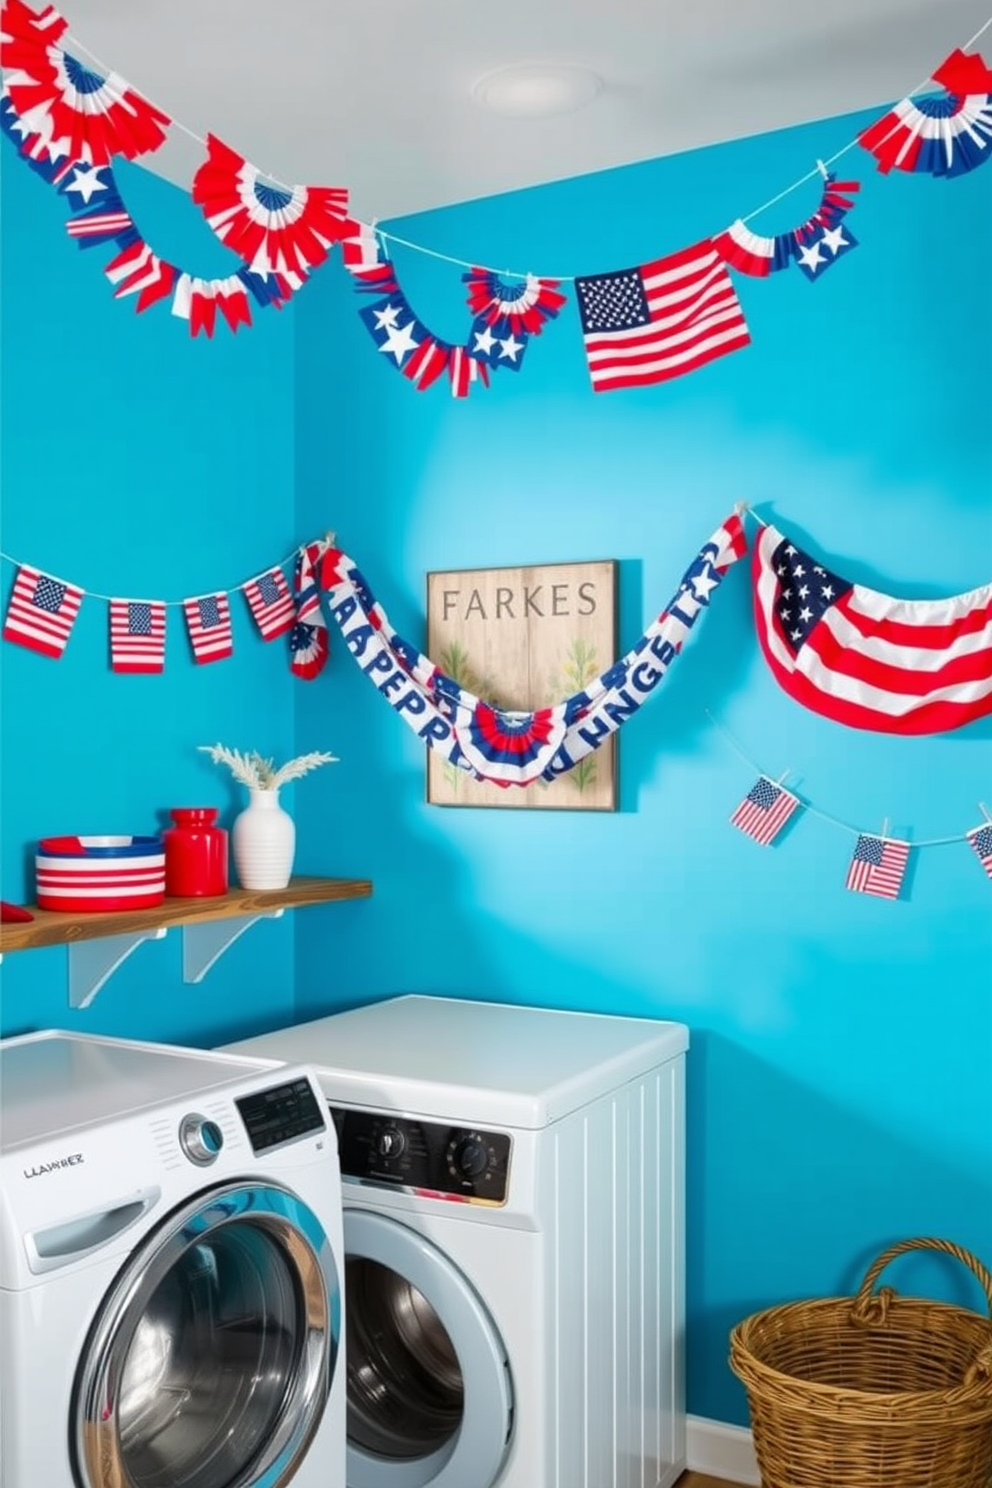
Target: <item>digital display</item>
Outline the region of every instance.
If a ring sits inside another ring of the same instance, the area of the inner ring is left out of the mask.
[[[237,1099],[235,1103],[247,1131],[253,1150],[257,1153],[309,1133],[327,1129],[322,1109],[308,1080],[301,1078]]]

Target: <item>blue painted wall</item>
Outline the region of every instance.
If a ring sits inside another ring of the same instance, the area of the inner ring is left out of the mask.
[[[300,729],[340,753],[332,797],[308,798],[301,843],[309,867],[374,878],[374,900],[296,924],[299,1018],[401,991],[425,991],[680,1019],[689,1023],[689,1405],[703,1415],[744,1422],[744,1397],[724,1363],[729,1325],[769,1301],[851,1289],[870,1257],[893,1239],[934,1231],[992,1257],[992,1000],[992,896],[976,858],[962,842],[914,854],[904,903],[853,895],[843,887],[854,835],[808,811],[775,848],[761,849],[726,824],[755,775],[723,730],[756,766],[789,779],[826,817],[919,840],[961,833],[979,821],[978,799],[989,799],[992,731],[987,722],[941,738],[903,739],[849,731],[802,710],[779,691],[758,651],[749,616],[748,576],[740,565],[661,691],[620,735],[621,809],[615,815],[428,807],[422,748],[337,644],[328,675],[299,696]],[[399,630],[422,644],[427,570],[613,557],[621,561],[620,639],[625,650],[668,599],[689,557],[741,499],[858,581],[917,598],[966,591],[992,577],[992,452],[983,361],[992,326],[985,257],[992,216],[987,180],[884,179],[854,150],[839,165],[865,183],[849,225],[862,244],[814,285],[795,270],[766,281],[737,278],[754,345],[668,386],[592,395],[574,302],[528,351],[525,369],[456,404],[441,385],[419,394],[372,347],[343,272],[316,279],[298,316],[296,412],[300,526],[309,534],[335,528]],[[550,275],[601,272],[673,251],[748,213],[853,137],[869,115],[842,119],[407,219],[396,232],[441,253]],[[397,247],[398,275],[423,322],[459,342],[469,325],[457,269]],[[817,179],[751,224],[769,234],[801,222],[818,200]],[[950,1269],[908,1263],[895,1281],[970,1297]]]
[[[6,553],[100,593],[176,599],[238,584],[288,553],[295,543],[293,429],[293,311],[263,313],[251,331],[194,340],[163,304],[136,316],[132,300],[117,304],[101,271],[113,250],[80,251],[66,238],[64,201],[25,168],[2,143],[2,381],[0,385],[0,545]],[[64,656],[55,662],[14,644],[0,646],[2,722],[2,895],[9,900],[33,898],[33,844],[39,836],[62,833],[147,833],[167,824],[170,805],[215,804],[228,826],[244,796],[195,746],[219,741],[285,758],[293,752],[295,732],[284,644],[263,645],[241,595],[232,598],[235,656],[204,667],[193,664],[181,608],[168,610],[166,671],[160,676],[120,676],[109,671],[108,604],[85,599]],[[180,932],[137,950],[83,1013],[67,1009],[65,948],[5,956],[2,968],[2,1031],[58,1025],[117,1035],[211,1042],[264,1019],[287,1018],[293,1007],[293,932],[290,918],[258,926],[242,938],[199,986],[182,984]],[[231,273],[232,261],[183,194],[124,162],[117,173],[138,226],[162,256],[204,275]],[[2,573],[4,607],[16,572],[6,561]]]
[[[721,729],[763,770],[782,772],[829,817],[926,839],[970,828],[989,792],[989,724],[937,739],[904,740],[847,732],[794,706],[769,679],[750,630],[747,576],[739,567],[664,687],[620,737],[621,809],[615,814],[446,810],[425,805],[423,750],[336,643],[329,670],[311,686],[290,685],[282,646],[264,647],[236,596],[234,659],[205,669],[190,662],[179,611],[170,611],[167,671],[161,678],[120,678],[108,672],[105,605],[89,600],[60,663],[2,646],[2,895],[28,896],[30,844],[46,831],[150,831],[170,804],[216,801],[230,823],[240,797],[194,746],[217,739],[274,754],[329,747],[341,761],[295,787],[299,870],[372,877],[373,900],[312,910],[251,931],[197,988],[181,984],[179,936],[140,949],[83,1014],[67,1012],[63,949],[4,959],[2,1031],[49,1024],[205,1044],[401,991],[427,991],[682,1019],[689,1023],[689,1403],[694,1412],[743,1422],[745,1401],[724,1363],[730,1323],[767,1301],[851,1288],[867,1260],[890,1239],[932,1230],[992,1255],[992,1007],[988,995],[992,916],[988,882],[964,844],[925,850],[912,865],[907,902],[878,902],[843,890],[852,836],[808,812],[776,848],[761,850],[726,825],[754,776]],[[1,547],[103,594],[119,588],[170,598],[239,582],[308,537],[334,528],[402,632],[422,642],[428,569],[611,557],[621,561],[620,640],[626,649],[666,601],[688,558],[741,498],[858,580],[910,595],[954,593],[988,581],[992,567],[991,453],[981,355],[992,327],[982,254],[992,223],[983,173],[955,183],[878,178],[858,151],[844,159],[865,186],[849,225],[865,245],[812,287],[795,271],[768,282],[737,280],[755,344],[667,387],[592,395],[573,302],[529,350],[526,370],[456,404],[440,386],[420,395],[374,352],[339,266],[318,274],[290,313],[261,315],[252,332],[193,343],[161,306],[141,317],[113,302],[96,263],[63,240],[61,202],[3,152]],[[854,117],[409,219],[397,230],[439,251],[546,274],[598,272],[675,250],[757,206],[856,133]],[[181,196],[135,170],[123,172],[141,224],[166,256],[222,273],[227,260]],[[398,249],[399,274],[423,319],[452,341],[468,326],[457,270]],[[815,181],[752,225],[773,233],[809,214]],[[973,1297],[948,1271],[906,1265],[897,1280]]]

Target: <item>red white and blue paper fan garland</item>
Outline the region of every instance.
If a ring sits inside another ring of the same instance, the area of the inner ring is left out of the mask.
[[[107,164],[115,154],[131,159],[158,149],[172,120],[112,72],[105,75],[84,64],[61,46],[69,24],[53,6],[36,13],[20,0],[3,0],[1,25],[0,60],[12,105],[29,132],[50,154],[96,165]],[[35,154],[40,145],[33,144],[29,153]]]
[[[267,179],[242,156],[211,134],[207,138],[208,158],[198,170],[192,184],[192,199],[200,206],[213,232],[254,272],[263,276],[277,274],[287,278],[294,289],[299,287],[311,270],[324,262],[332,245],[355,232],[355,223],[348,218],[348,192],[341,188],[295,185],[289,189]]]
[[[540,279],[528,273],[522,288],[508,285],[493,271],[474,266],[462,279],[468,286],[468,306],[475,316],[470,334],[470,351],[472,356],[485,361],[493,368],[504,367],[519,371],[530,336],[539,334],[547,320],[556,318],[567,297],[558,291],[558,281]]]
[[[415,313],[400,285],[393,262],[379,259],[378,240],[373,226],[357,222],[355,234],[343,244],[343,260],[360,294],[377,297],[358,312],[381,353],[393,358],[393,365],[420,390],[427,388],[447,372],[453,397],[465,397],[475,382],[488,387],[490,371],[504,366],[519,370],[530,336],[539,333],[546,321],[556,316],[566,297],[556,292],[557,281],[541,280],[529,274],[520,291],[507,287],[494,272],[476,267],[462,277],[469,285],[468,307],[476,314],[467,342],[457,346],[433,334]]]
[[[769,237],[754,234],[740,218],[712,241],[720,255],[731,267],[746,274],[761,277],[786,268],[794,261],[809,280],[817,279],[837,259],[857,245],[857,241],[846,227],[840,226],[848,211],[855,205],[854,196],[860,188],[857,181],[837,181],[834,174],[826,172],[820,205],[810,218],[798,227],[788,232]]]
[[[230,276],[207,278],[191,274],[159,257],[143,239],[121,195],[111,166],[51,157],[47,150],[32,157],[27,154],[31,139],[8,94],[0,100],[0,125],[30,166],[69,201],[71,212],[65,230],[80,248],[115,246],[119,251],[104,269],[118,299],[136,295],[136,310],[140,313],[159,301],[172,297],[172,314],[188,322],[193,337],[202,330],[211,337],[219,314],[234,331],[240,324],[251,325],[250,301],[260,309],[273,304],[278,308],[289,298],[292,289],[283,275],[262,275],[244,266]]]
[[[884,173],[894,168],[908,172],[952,178],[971,171],[987,161],[992,153],[992,73],[979,53],[968,54],[957,48],[931,76],[946,92],[902,101],[859,135],[859,143],[876,158],[879,170]]]
[[[329,644],[326,622],[322,611],[316,579],[316,565],[326,545],[318,541],[301,547],[296,555],[293,578],[293,591],[296,602],[295,620],[290,635],[290,667],[292,674],[304,680],[313,680],[323,669],[329,656]]]

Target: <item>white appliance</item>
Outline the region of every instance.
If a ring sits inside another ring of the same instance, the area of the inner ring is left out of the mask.
[[[52,1031],[0,1041],[0,1480],[5,1488],[283,1488],[343,1488],[345,1468],[345,1370],[337,1365],[343,1327],[340,1183],[335,1133],[311,1071],[301,1067],[272,1069],[243,1058]]]
[[[234,1051],[313,1065],[338,1129],[345,1211],[349,1488],[668,1488],[685,1467],[684,1370],[684,1062],[688,1030],[676,1023],[404,995],[230,1046]]]

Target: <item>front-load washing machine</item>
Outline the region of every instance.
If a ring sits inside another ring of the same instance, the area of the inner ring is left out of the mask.
[[[679,1023],[404,995],[230,1046],[236,1052],[312,1064],[330,1105],[339,1138],[343,1182],[347,1333],[347,1488],[668,1488],[685,1467],[684,1370],[684,1057],[689,1034]]]
[[[338,1358],[343,1336],[341,1204],[335,1132],[314,1077],[307,1068],[261,1066],[245,1058],[50,1031],[0,1041],[0,1480],[5,1488],[283,1488],[343,1488],[345,1469],[345,1384]]]

